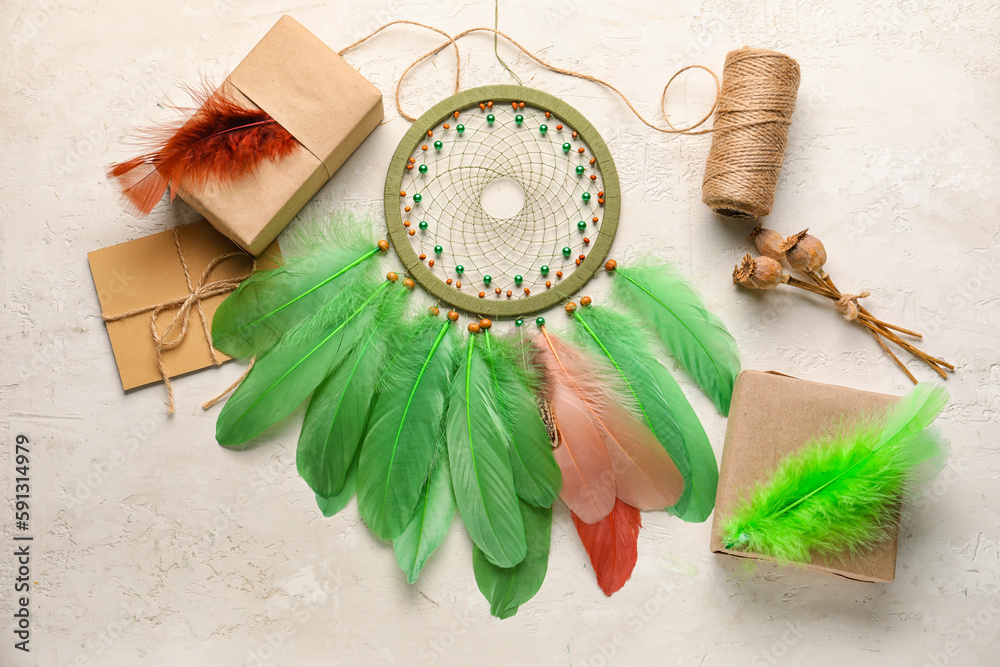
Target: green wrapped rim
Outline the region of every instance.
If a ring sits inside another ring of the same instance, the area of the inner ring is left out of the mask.
[[[439,102],[418,118],[402,138],[390,162],[384,189],[384,208],[389,237],[408,274],[437,299],[471,315],[501,318],[517,318],[549,309],[569,299],[581,289],[603,265],[613,242],[620,214],[621,198],[618,176],[610,151],[596,128],[576,109],[550,94],[527,87],[511,85],[492,85],[466,90]],[[399,204],[402,181],[408,159],[418,146],[425,142],[427,132],[450,117],[454,112],[488,100],[496,102],[522,102],[550,112],[570,125],[588,146],[597,162],[603,180],[604,198],[601,232],[583,262],[568,276],[544,291],[523,298],[511,299],[483,299],[448,285],[431,271],[420,259],[408,240]]]

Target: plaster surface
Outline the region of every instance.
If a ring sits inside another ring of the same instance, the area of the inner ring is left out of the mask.
[[[500,2],[500,28],[554,63],[612,80],[649,118],[655,116],[661,87],[676,69],[697,62],[720,72],[726,51],[745,45],[775,48],[799,59],[802,81],[776,204],[767,225],[789,234],[808,226],[827,244],[830,272],[844,290],[871,290],[868,307],[887,320],[925,332],[924,348],[957,364],[947,384],[953,399],[939,421],[953,448],[950,463],[903,521],[896,582],[875,586],[716,556],[708,551],[710,522],[691,526],[661,513],[646,513],[632,580],[610,600],[601,593],[564,505],[555,510],[549,576],[538,595],[509,621],[492,619],[473,579],[470,542],[458,523],[414,587],[407,585],[390,548],[372,537],[352,505],[333,519],[323,519],[295,470],[294,453],[302,410],[269,431],[261,445],[247,452],[227,451],[213,441],[217,407],[204,412],[199,405],[241,375],[240,362],[177,379],[177,414],[167,418],[162,386],[122,394],[85,253],[197,219],[186,205],[161,203],[146,219],[127,214],[103,174],[107,164],[128,156],[130,129],[170,117],[164,104],[185,101],[182,85],[225,76],[283,12],[290,14],[336,49],[398,17],[426,22],[452,33],[494,22],[494,3],[379,0],[316,2],[4,0],[0,10],[0,488],[0,665],[641,665],[995,665],[1000,644],[1000,516],[997,503],[1000,475],[1000,296],[998,137],[1000,133],[1000,8],[990,0],[796,1]],[[748,250],[746,225],[718,218],[700,202],[700,183],[710,138],[658,135],[639,123],[617,97],[596,85],[546,72],[502,45],[500,53],[525,83],[566,99],[596,124],[612,150],[622,182],[625,204],[613,254],[621,259],[648,247],[679,264],[739,340],[744,366],[875,391],[903,394],[910,383],[859,327],[845,324],[829,306],[799,293],[750,294],[731,285],[732,265]],[[409,27],[395,29],[346,57],[386,95],[386,120],[300,214],[304,223],[341,205],[380,214],[385,167],[408,123],[395,112],[391,93],[406,64],[438,43],[440,37]],[[14,441],[18,433],[31,437],[32,576],[30,654],[13,649]],[[450,92],[451,56],[444,54],[405,84],[402,103],[415,116]],[[512,81],[494,57],[492,39],[481,35],[463,42],[463,86]],[[712,93],[707,77],[694,73],[672,88],[668,108],[677,120],[702,116]],[[726,423],[682,375],[678,374],[720,455]],[[588,291],[599,297],[609,287],[602,276]],[[931,370],[910,362],[915,375],[931,382]]]

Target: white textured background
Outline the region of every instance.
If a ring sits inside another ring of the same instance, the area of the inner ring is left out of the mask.
[[[808,226],[827,243],[831,272],[842,288],[871,289],[870,308],[885,319],[926,332],[926,348],[959,366],[947,385],[954,396],[941,421],[955,451],[949,466],[905,523],[895,584],[869,585],[765,566],[753,570],[708,552],[709,524],[688,525],[657,512],[645,515],[638,565],[630,583],[610,600],[600,592],[564,507],[556,512],[549,575],[540,593],[511,621],[492,620],[473,580],[468,539],[457,525],[416,586],[407,587],[390,548],[375,541],[350,505],[338,518],[323,520],[293,466],[300,413],[270,432],[269,442],[250,452],[229,452],[214,444],[214,416],[198,406],[242,372],[237,363],[177,380],[178,414],[166,419],[161,386],[122,395],[85,253],[195,219],[183,204],[161,205],[145,220],[126,214],[102,174],[106,164],[129,154],[121,144],[130,127],[166,118],[165,100],[184,101],[181,85],[228,72],[283,12],[291,14],[336,49],[396,17],[427,21],[450,32],[493,23],[494,4],[381,0],[298,3],[281,0],[154,1],[4,0],[0,9],[0,195],[2,308],[0,486],[10,503],[13,435],[26,432],[33,440],[33,631],[30,656],[13,651],[11,519],[4,509],[0,541],[0,665],[38,665],[671,664],[682,665],[995,665],[1000,647],[998,353],[998,143],[1000,7],[989,0],[833,2],[777,0],[617,3],[582,0],[501,2],[500,27],[556,63],[609,78],[652,115],[663,83],[680,66],[699,62],[720,71],[726,51],[746,44],[783,50],[802,63],[802,83],[778,199],[768,224],[787,234]],[[718,219],[700,203],[700,182],[709,138],[660,136],[644,128],[614,96],[596,86],[539,70],[509,50],[501,51],[526,83],[563,97],[583,112],[607,138],[621,174],[626,203],[615,255],[646,244],[680,263],[737,337],[746,366],[877,391],[903,393],[909,383],[860,328],[843,324],[834,311],[798,294],[750,294],[729,284],[733,262],[748,249],[745,226]],[[391,92],[405,65],[439,40],[417,29],[399,28],[347,57],[386,94],[387,120],[302,213],[308,219],[342,204],[379,212],[385,167],[407,125],[392,108]],[[446,57],[416,73],[403,98],[416,114],[449,93],[450,61]],[[493,57],[491,39],[476,37],[464,42],[464,86],[510,81]],[[709,89],[696,75],[677,88],[671,107],[681,117],[702,114]],[[719,455],[725,424],[702,396],[690,392]],[[913,363],[914,373],[930,381],[932,372]]]

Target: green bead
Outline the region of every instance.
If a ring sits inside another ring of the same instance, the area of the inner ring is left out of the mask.
[[[585,167],[582,165],[578,165],[575,169],[576,173],[579,175],[583,175],[585,172]]]
[[[545,320],[544,317],[539,317],[537,318],[536,319],[536,323],[539,327],[545,324]]]
[[[547,125],[543,124],[539,127],[539,130],[542,135],[543,134],[547,133],[548,129]]]
[[[456,274],[462,274],[464,271],[464,266],[459,264],[460,265],[456,265],[455,270]]]
[[[421,164],[418,169],[420,173],[425,174],[428,172],[428,166],[425,164]]]
[[[562,254],[566,257],[570,256],[573,250],[569,247],[564,247],[562,250]]]
[[[491,114],[490,114],[486,117],[488,124],[493,124],[495,121],[495,115]]]
[[[524,119],[523,115],[519,114],[515,116],[515,122],[517,125],[521,125],[523,123]]]
[[[545,265],[540,266],[540,271],[542,275],[546,275],[548,274],[550,270],[549,266]]]
[[[440,255],[443,251],[443,246],[439,245],[435,245],[434,250],[435,254]]]
[[[489,285],[492,281],[492,277],[488,274],[483,276],[483,280],[484,284]]]
[[[572,147],[570,143],[567,142],[562,145],[562,150],[567,153],[571,150]]]
[[[443,147],[443,142],[439,140],[438,140],[434,142],[434,148],[437,150],[441,150]]]
[[[524,324],[524,320],[520,318],[518,318],[515,322],[515,326],[520,327]]]
[[[429,227],[427,221],[420,221],[418,226],[421,230],[425,230]]]
[[[586,230],[587,224],[586,222],[581,220],[577,224],[578,229],[582,231]]]
[[[463,124],[459,124],[456,126],[456,130],[459,134],[464,133],[465,129],[465,127]]]
[[[581,196],[583,201],[589,201],[591,198],[591,194],[588,192],[583,192]],[[416,198],[420,195],[415,195],[414,197],[415,201],[420,201],[416,199]]]
[[[419,203],[422,199],[422,195],[419,193],[415,193],[413,196],[413,201],[417,203]],[[589,194],[587,193],[583,193],[586,195],[585,199],[589,199]]]
[[[520,285],[523,281],[523,276],[519,275],[515,275],[514,279],[516,284]]]

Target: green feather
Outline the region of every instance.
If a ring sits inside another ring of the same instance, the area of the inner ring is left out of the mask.
[[[363,437],[375,389],[379,379],[389,334],[401,317],[406,297],[404,290],[392,290],[358,344],[314,392],[308,407],[298,442],[296,461],[299,473],[316,493],[322,496],[332,496],[339,493]]]
[[[286,334],[271,350],[260,358],[226,404],[218,417],[216,436],[221,445],[242,449],[245,443],[288,414],[303,401],[352,349],[374,319],[379,305],[388,294],[408,291],[400,287],[394,287],[388,280],[376,285],[360,279],[347,287],[344,292],[328,303],[313,317]]]
[[[287,331],[304,321],[342,289],[344,282],[336,279],[350,272],[351,277],[372,277],[378,263],[365,261],[379,253],[369,220],[358,221],[348,214],[338,214],[329,223],[311,231],[301,229],[285,243],[291,247],[280,267],[256,273],[243,282],[237,290],[220,304],[212,319],[212,338],[214,347],[233,357],[260,356],[273,346]]]
[[[769,480],[757,486],[721,524],[726,548],[772,556],[782,561],[807,562],[815,555],[824,557],[859,553],[884,539],[897,520],[899,505],[921,475],[940,463],[943,455],[939,435],[928,427],[947,402],[948,394],[943,388],[919,384],[881,419],[869,417],[844,426],[832,435],[816,439],[780,462]]]
[[[357,484],[358,456],[356,455],[352,461],[347,471],[345,479],[340,491],[336,495],[325,496],[316,493],[316,501],[319,508],[325,517],[331,517],[343,510],[354,496],[356,492]]]
[[[734,382],[741,368],[735,340],[718,317],[708,311],[701,300],[686,281],[671,266],[663,263],[628,268],[619,267],[615,272],[614,288],[617,295],[650,322],[664,345],[712,400],[724,416],[728,414]]]
[[[408,583],[412,584],[416,582],[427,559],[441,545],[447,534],[456,510],[446,449],[442,438],[439,444],[437,457],[429,477],[421,493],[415,510],[408,524],[400,536],[393,540],[393,545],[399,566],[407,576]]]
[[[524,559],[526,552],[525,530],[519,510],[510,458],[507,449],[506,430],[497,411],[489,372],[483,351],[484,345],[477,345],[478,336],[472,334],[469,338],[451,390],[447,422],[447,444],[456,501],[464,524],[475,545],[483,551],[489,560],[500,567],[512,567]]]
[[[561,486],[561,473],[552,453],[552,443],[535,398],[538,380],[525,356],[523,341],[518,337],[496,337],[487,331],[484,335],[487,362],[493,387],[493,393],[510,445],[509,451],[515,487],[518,497],[536,507],[550,507],[558,496]]]
[[[385,380],[374,406],[362,447],[359,468],[359,512],[373,532],[383,540],[397,539],[409,523],[431,469],[442,420],[446,410],[448,394],[458,346],[451,321],[432,318],[423,318],[404,328],[400,350],[385,375]]]
[[[535,507],[521,501],[520,509],[526,533],[527,551],[525,558],[513,568],[501,568],[494,565],[478,547],[474,547],[473,556],[474,573],[479,589],[490,603],[492,615],[503,620],[516,614],[520,606],[530,600],[540,588],[546,574],[550,547],[552,511],[550,507]]]
[[[705,520],[714,506],[718,475],[714,453],[701,424],[686,398],[670,374],[657,359],[649,337],[644,329],[636,327],[633,319],[605,307],[591,306],[574,310],[574,321],[580,325],[580,337],[598,349],[607,357],[622,379],[623,395],[631,400],[633,410],[647,425],[671,457],[684,479],[684,491],[672,511],[686,521],[700,522]]]

